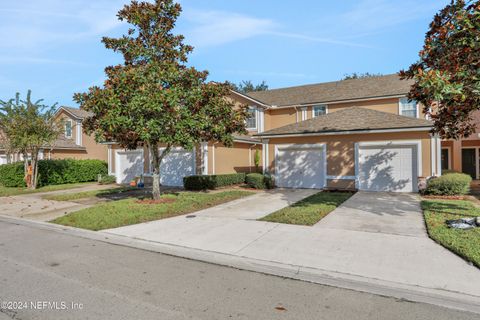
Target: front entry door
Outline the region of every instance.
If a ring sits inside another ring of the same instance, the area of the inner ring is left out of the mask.
[[[473,180],[474,179],[477,179],[476,174],[477,170],[476,165],[476,149],[471,148],[473,149],[462,149],[462,172],[471,176]]]

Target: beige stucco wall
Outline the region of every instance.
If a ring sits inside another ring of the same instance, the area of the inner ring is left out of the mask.
[[[401,133],[389,133],[346,135],[333,135],[302,137],[278,138],[273,138],[269,139],[269,164],[268,162],[270,172],[275,173],[275,146],[281,144],[303,144],[326,143],[327,151],[327,175],[336,176],[355,176],[355,143],[360,142],[387,141],[416,140],[420,140],[422,147],[422,169],[421,176],[431,176],[431,139],[428,132],[403,132]],[[346,183],[343,181],[337,180],[329,182],[328,186],[333,186]]]
[[[265,131],[276,128],[280,127],[297,122],[297,118],[301,122],[301,114],[294,108],[284,108],[282,109],[270,109],[265,112],[266,121],[265,122]]]
[[[254,162],[255,150],[259,150],[260,156],[261,157],[262,146],[244,143],[234,143],[233,147],[229,148],[219,144],[215,144],[210,143],[208,146],[208,174],[223,174],[239,172],[254,172],[255,170]],[[260,167],[261,165],[261,159],[260,161]]]

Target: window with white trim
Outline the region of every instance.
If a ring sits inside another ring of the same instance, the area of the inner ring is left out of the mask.
[[[315,107],[314,105],[312,109],[313,117],[315,117],[327,114],[327,105],[316,105]]]
[[[71,120],[67,120],[65,123],[65,137],[68,138],[72,138],[72,122]]]
[[[249,107],[247,110],[246,124],[246,128],[249,130],[256,130],[257,128],[257,111],[255,107]]]
[[[403,116],[411,117],[416,118],[418,117],[418,109],[417,111],[418,106],[416,101],[414,100],[409,101],[409,99],[407,98],[401,98],[399,102],[399,114]]]

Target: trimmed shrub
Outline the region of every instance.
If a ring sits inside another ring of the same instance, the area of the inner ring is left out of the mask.
[[[16,163],[0,165],[0,185],[7,187],[26,187],[26,184],[24,180],[24,162],[16,162]]]
[[[245,181],[248,185],[250,187],[257,189],[265,189],[270,183],[266,181],[268,180],[272,180],[260,173],[250,173],[245,177]]]
[[[430,179],[425,190],[425,194],[430,195],[464,195],[468,193],[470,189],[470,184],[472,179],[469,175],[461,173],[450,173],[439,177]]]
[[[235,173],[233,174],[209,175],[198,175],[188,176],[183,178],[184,186],[185,190],[205,190],[209,189],[212,190],[220,187],[238,184],[245,183],[245,173]]]
[[[107,162],[99,160],[84,160],[64,159],[62,160],[40,160],[38,163],[38,187],[49,185],[76,183],[82,182],[97,181],[98,175],[108,175]],[[25,187],[23,161],[17,163],[4,165],[0,166],[0,184],[6,187]]]

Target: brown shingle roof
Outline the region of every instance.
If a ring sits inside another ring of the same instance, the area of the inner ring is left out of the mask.
[[[62,108],[71,114],[75,117],[79,119],[83,119],[93,115],[91,112],[86,111],[82,109],[63,106],[60,108]]]
[[[86,148],[79,145],[77,145],[73,139],[67,139],[62,133],[54,142],[52,145],[53,150],[54,149],[58,148],[63,149],[78,149],[83,150]]]
[[[250,97],[272,106],[285,106],[331,102],[338,101],[402,95],[408,93],[413,82],[410,80],[401,80],[397,74],[382,76],[338,81],[285,88],[256,92],[252,92],[245,94]]]
[[[341,133],[347,131],[360,131],[389,129],[428,128],[432,126],[432,122],[424,119],[412,118],[365,108],[353,107],[344,109],[304,121],[273,129],[256,135],[257,137],[291,134],[324,133]]]

